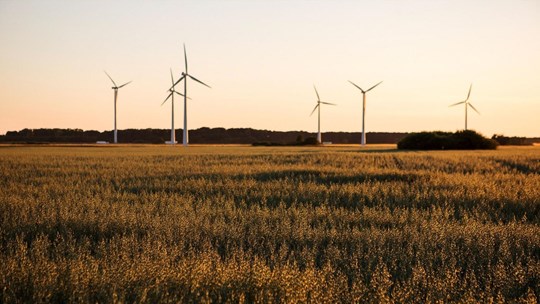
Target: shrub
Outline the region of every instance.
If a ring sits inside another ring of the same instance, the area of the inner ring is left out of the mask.
[[[496,140],[489,139],[474,131],[468,130],[462,130],[454,133],[437,131],[431,132],[423,132],[410,134],[398,142],[398,149],[421,150],[462,150],[485,149],[496,149],[499,144]]]
[[[528,141],[529,140],[525,137],[510,137],[496,134],[492,136],[492,139],[496,141],[501,145],[532,145],[532,142]]]

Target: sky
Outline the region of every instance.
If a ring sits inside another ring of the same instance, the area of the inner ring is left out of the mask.
[[[210,85],[210,89],[191,81],[188,85],[189,129],[204,127],[246,128],[286,131],[300,130],[317,132],[317,117],[309,115],[316,104],[315,84],[322,100],[338,106],[324,106],[321,111],[322,131],[360,132],[362,125],[362,94],[349,80],[365,89],[383,80],[383,83],[367,94],[366,132],[456,131],[464,128],[464,106],[448,106],[464,100],[472,82],[471,102],[481,115],[469,110],[469,127],[485,135],[540,136],[540,0],[456,0],[364,1],[282,0],[104,1],[0,0],[0,133],[27,128],[74,128],[103,131],[113,129],[113,91],[105,69],[118,84],[134,81],[118,91],[118,128],[171,128],[171,103],[161,106],[170,85],[170,68],[177,79],[184,69],[183,44],[186,45],[190,74]],[[175,128],[183,127],[183,101],[179,97],[175,101]]]

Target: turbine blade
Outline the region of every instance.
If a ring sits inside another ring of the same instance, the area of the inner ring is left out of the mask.
[[[173,84],[174,87],[174,79],[173,75],[172,68],[170,68],[171,79],[171,83]]]
[[[180,77],[174,84],[173,82],[173,86],[169,89],[174,89],[175,86],[181,81],[185,78],[185,74],[183,74],[182,77]]]
[[[211,88],[210,86],[206,84],[201,81],[190,75],[188,75],[191,79],[197,82],[198,82],[203,85],[209,88]]]
[[[454,104],[449,105],[449,107],[455,106],[461,104],[465,103],[467,101],[461,101],[463,102],[459,102]]]
[[[314,88],[317,96],[317,101],[320,102],[320,98],[317,90],[314,84]]]
[[[133,81],[130,81],[118,87],[119,88],[121,88],[127,85]]]
[[[311,113],[310,116],[312,116],[315,111],[315,109],[316,111],[318,106],[319,108],[319,104],[317,104]]]
[[[110,75],[105,71],[104,70],[105,73],[112,82],[113,83],[116,88],[117,86],[116,84]]]
[[[337,104],[326,102],[321,102],[322,104],[331,105],[337,106]]]
[[[172,98],[170,97],[174,94],[171,92],[163,102],[161,105],[162,107],[163,103],[164,105],[166,101],[170,98]]]
[[[185,96],[184,95],[176,91],[173,92],[181,96]],[[191,100],[191,98],[189,97],[186,98]]]
[[[472,86],[472,84],[471,82],[470,86],[466,100],[466,102],[469,98],[471,93]]]
[[[372,87],[365,91],[366,93],[373,89],[383,82],[384,81],[382,81],[378,83]]]
[[[185,71],[187,75],[188,72],[188,67],[187,54],[185,44],[184,42],[183,46],[184,50],[185,64]]]
[[[471,104],[469,103],[467,104],[475,111],[479,114],[481,113]]]
[[[357,85],[351,81],[349,79],[349,82],[360,90],[361,90],[362,93],[365,93],[365,91]]]

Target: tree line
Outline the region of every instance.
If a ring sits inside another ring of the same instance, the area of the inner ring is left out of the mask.
[[[197,144],[246,144],[269,145],[290,145],[316,143],[316,133],[301,131],[282,131],[260,130],[248,128],[214,128],[202,127],[202,128],[190,130],[190,143]],[[46,128],[38,129],[25,129],[18,131],[9,131],[4,135],[0,135],[0,142],[9,143],[94,143],[98,141],[113,142],[113,131],[103,131],[75,129]],[[134,143],[161,144],[170,139],[170,129],[127,129],[118,131],[119,143]],[[396,144],[410,133],[404,132],[366,132],[368,144]],[[339,144],[351,144],[360,143],[361,132],[324,132],[324,141]],[[512,137],[497,134],[490,137],[502,145],[530,145],[540,142],[540,138]],[[182,129],[176,129],[178,143],[182,141]]]
[[[292,144],[310,141],[317,134],[304,131],[281,131],[259,130],[248,128],[214,128],[202,127],[202,128],[190,130],[190,143],[197,144],[250,144],[257,143],[280,144]],[[40,128],[42,129],[25,129],[18,131],[9,131],[4,135],[0,137],[0,142],[37,143],[95,143],[99,141],[113,142],[113,131],[99,131],[91,130],[54,128],[50,129]],[[140,143],[161,144],[170,139],[170,129],[127,129],[118,131],[119,143]],[[368,143],[389,144],[395,144],[409,133],[399,132],[367,132],[367,139]],[[343,144],[360,143],[361,132],[326,132],[323,139],[327,142]],[[182,129],[176,129],[178,143],[182,141]]]

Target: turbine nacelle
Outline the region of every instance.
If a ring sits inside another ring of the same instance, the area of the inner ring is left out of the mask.
[[[114,90],[118,90],[118,89],[123,87],[127,85],[133,81],[130,81],[119,86],[118,86],[109,74],[105,71],[104,72],[108,77],[110,79],[114,86],[110,88],[112,88]]]
[[[320,98],[319,94],[315,86],[314,87],[317,97],[316,105],[315,107],[311,113],[310,116],[321,106],[321,104],[337,106],[337,104],[321,101]]]
[[[448,107],[457,106],[455,105],[465,104],[465,108],[470,107],[476,112],[479,114],[480,114],[478,110],[469,102],[469,100],[471,93],[472,88],[472,84],[471,82],[470,87],[467,96],[467,98],[463,101],[453,104],[452,104]]]
[[[166,91],[169,92],[169,93],[167,97],[162,103],[161,105],[165,104],[165,102],[166,102],[173,97],[174,94],[176,94],[180,96],[184,97],[184,94],[180,93],[177,91],[176,91],[174,87],[175,83],[173,74],[171,68],[171,81],[173,85],[174,86],[170,88]],[[191,98],[188,97],[186,98],[191,100]],[[183,78],[183,77],[179,79],[182,80]]]
[[[362,92],[362,94],[365,94],[379,85],[384,81],[382,81],[376,84],[370,88],[366,90],[363,90],[362,88],[351,81],[350,80],[348,81]]]

